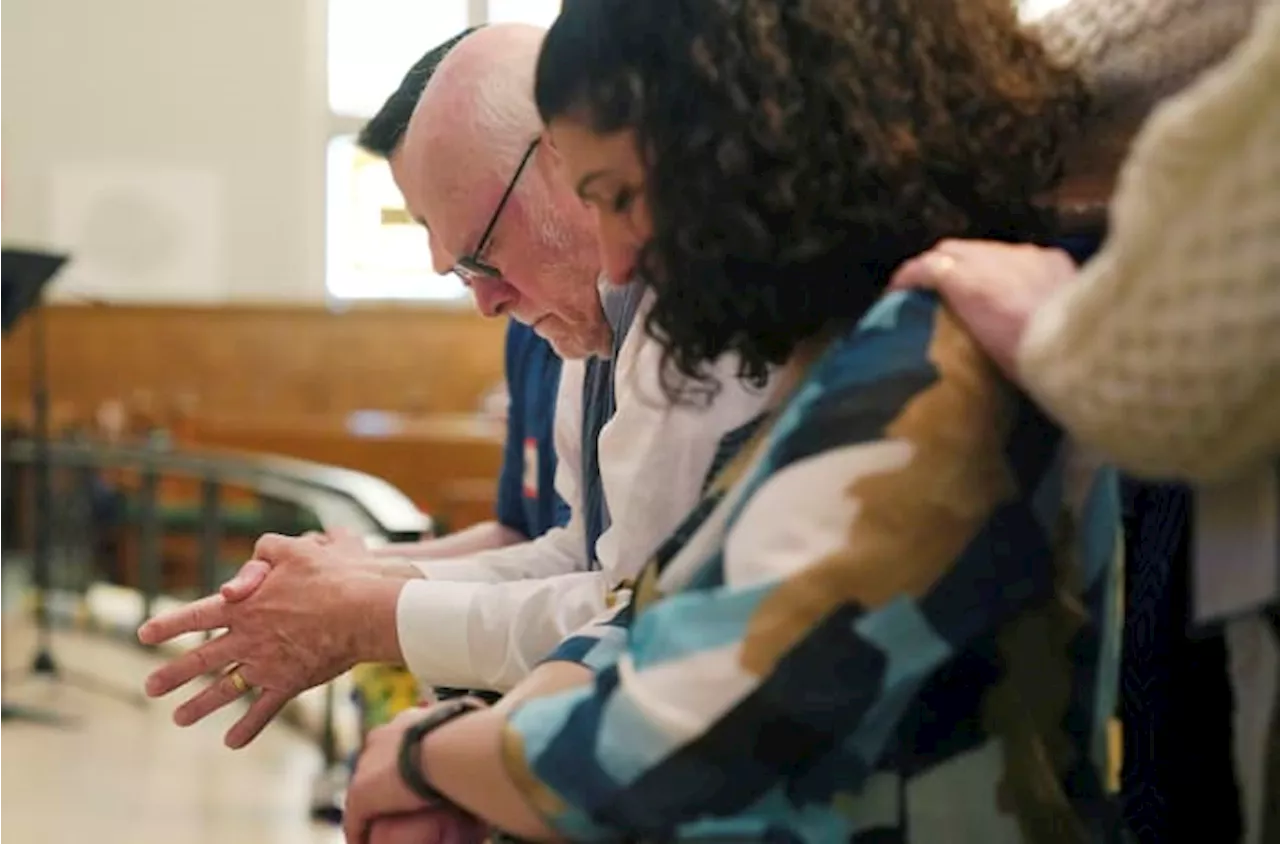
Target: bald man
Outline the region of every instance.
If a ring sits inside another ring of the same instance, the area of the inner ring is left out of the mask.
[[[631,579],[691,510],[709,476],[750,435],[765,405],[766,391],[748,388],[737,378],[738,360],[727,356],[708,372],[722,387],[703,401],[672,405],[659,387],[661,348],[640,330],[649,301],[625,264],[599,252],[590,213],[560,176],[554,153],[540,141],[542,128],[532,98],[532,76],[544,31],[525,25],[492,25],[467,36],[448,53],[429,80],[400,144],[389,161],[412,216],[425,227],[435,269],[455,272],[471,287],[481,313],[510,317],[530,326],[565,358],[556,406],[556,488],[571,508],[570,522],[532,541],[446,560],[390,561],[374,559],[359,540],[320,541],[268,536],[260,541],[248,575],[227,594],[212,596],[150,621],[138,635],[153,644],[186,632],[228,628],[228,632],[152,673],[147,693],[160,696],[211,670],[227,673],[176,710],[177,724],[191,724],[256,687],[261,693],[226,736],[229,746],[244,746],[295,695],[364,661],[405,662],[424,685],[506,690],[521,679],[564,638],[627,597]]]
[[[507,320],[504,347],[504,370],[508,399],[503,457],[498,480],[494,518],[444,536],[418,541],[380,545],[371,549],[375,556],[404,560],[442,559],[502,547],[536,538],[551,528],[567,524],[570,509],[553,488],[556,463],[553,435],[554,410],[562,363],[548,342],[515,318]],[[408,124],[428,80],[451,48],[476,29],[471,28],[427,52],[404,76],[402,83],[361,130],[356,141],[361,149],[382,159],[402,161],[400,153]],[[361,705],[363,731],[387,722],[399,712],[421,701],[421,691],[413,674],[402,665],[360,664],[351,671],[356,698]],[[458,690],[436,689],[438,697],[463,694]],[[407,565],[404,577],[418,577],[418,570]]]
[[[442,537],[414,543],[396,543],[375,548],[375,555],[393,558],[426,559],[451,557],[527,541],[569,521],[568,505],[554,491],[555,456],[552,424],[562,362],[548,342],[521,321],[509,318],[504,343],[504,372],[509,400],[503,459],[498,483],[495,518]],[[397,170],[404,160],[401,151],[408,124],[425,87],[446,54],[477,27],[465,31],[427,52],[406,74],[399,87],[360,131],[356,142],[361,149],[384,160],[396,162]]]

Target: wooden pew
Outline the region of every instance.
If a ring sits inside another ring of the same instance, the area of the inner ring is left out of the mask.
[[[452,531],[492,517],[505,430],[501,422],[472,415],[436,415],[415,417],[381,416],[374,430],[353,430],[351,417],[320,415],[283,416],[278,414],[260,417],[228,416],[194,416],[186,421],[179,442],[183,446],[285,455],[358,470],[383,478],[406,493],[425,512]]]
[[[150,401],[161,415],[178,403],[198,413],[255,416],[322,414],[341,415],[367,407],[414,414],[473,413],[485,392],[502,381],[503,320],[483,319],[470,308],[356,306],[339,313],[321,305],[228,305],[210,306],[53,304],[45,307],[48,386],[53,403],[72,402],[89,416],[104,401],[122,400],[135,406]],[[31,383],[30,321],[25,319],[3,342],[3,395],[6,417],[29,404]]]

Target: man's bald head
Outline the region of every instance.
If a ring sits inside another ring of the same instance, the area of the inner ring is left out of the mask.
[[[457,45],[436,68],[416,107],[404,141],[456,163],[454,180],[472,177],[471,167],[499,170],[506,174],[515,169],[529,142],[540,134],[542,127],[532,96],[534,70],[545,31],[527,24],[491,25]],[[432,173],[441,177],[451,174]]]
[[[357,138],[357,146],[381,158],[387,159],[399,145],[407,129],[409,121],[426,86],[440,63],[457,44],[481,27],[475,26],[467,29],[445,41],[430,50],[410,68],[395,91],[390,95],[376,114],[362,128]]]
[[[435,69],[410,120],[401,144],[391,157],[392,170],[411,214],[428,229],[434,268],[443,273],[464,257],[475,258],[500,270],[502,278],[471,281],[479,308],[487,315],[510,314],[531,325],[568,358],[608,350],[609,333],[601,312],[596,284],[600,264],[590,215],[560,176],[554,156],[545,143],[535,150],[517,179],[515,173],[543,129],[533,98],[533,78],[544,30],[523,24],[496,24],[474,32],[454,46]],[[472,255],[491,220],[496,224],[481,256]],[[496,222],[493,215],[507,189],[515,185]]]

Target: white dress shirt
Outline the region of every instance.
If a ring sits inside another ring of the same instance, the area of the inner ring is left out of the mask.
[[[659,372],[662,349],[642,328],[653,294],[647,294],[614,364],[616,412],[601,431],[598,444],[601,479],[612,522],[596,543],[597,571],[584,558],[585,539],[581,497],[581,435],[584,362],[565,361],[556,408],[555,442],[558,458],[556,489],[572,510],[569,523],[529,542],[454,559],[415,562],[427,579],[410,581],[400,594],[396,615],[400,647],[408,667],[424,685],[505,690],[516,684],[564,638],[607,610],[610,592],[635,577],[654,550],[673,532],[698,500],[722,437],[763,412],[768,392],[748,387],[737,379],[738,360],[727,355],[709,370],[722,385],[711,404],[671,404],[660,389]]]

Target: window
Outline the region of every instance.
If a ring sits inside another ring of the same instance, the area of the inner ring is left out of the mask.
[[[328,0],[327,45],[329,131],[326,182],[326,288],[329,298],[340,300],[416,300],[465,303],[467,290],[455,276],[434,273],[424,231],[410,220],[385,162],[358,149],[354,141],[361,125],[379,109],[388,95],[396,89],[408,68],[429,48],[457,34],[468,26],[468,0]]]
[[[371,117],[397,86],[410,66],[429,48],[455,35],[468,26],[467,0],[328,0],[328,52],[329,106],[332,113],[360,118]]]
[[[378,110],[409,69],[431,46],[447,40],[470,25],[486,22],[524,22],[548,27],[560,9],[560,0],[488,0],[487,4],[469,0],[327,0],[327,46],[329,130],[326,187],[326,290],[336,300],[417,300],[441,302],[466,302],[467,290],[455,276],[433,273],[425,232],[410,219],[385,162],[358,149],[353,141],[361,125]]]
[[[340,299],[414,299],[447,301],[463,299],[468,291],[453,274],[438,275],[433,272],[425,231],[410,219],[386,162],[357,148],[353,135],[332,137],[328,151],[327,289],[330,296]]]

